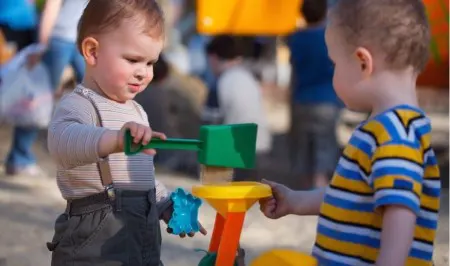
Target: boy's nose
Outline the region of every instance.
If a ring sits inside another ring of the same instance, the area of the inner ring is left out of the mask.
[[[140,68],[142,69],[139,69],[136,71],[134,76],[136,76],[134,77],[140,80],[144,79],[148,74],[146,69],[144,68]]]

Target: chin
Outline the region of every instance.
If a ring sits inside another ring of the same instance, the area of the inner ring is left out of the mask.
[[[135,96],[136,95],[122,95],[118,97],[117,96],[116,101],[120,103],[124,103],[130,100],[133,100]]]
[[[353,112],[362,113],[370,113],[371,111],[370,109],[357,106],[350,106],[346,105],[346,108],[349,110]]]

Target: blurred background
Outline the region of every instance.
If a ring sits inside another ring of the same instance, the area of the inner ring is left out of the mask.
[[[332,66],[328,58],[323,36],[326,10],[333,1],[313,1],[305,6],[301,0],[232,0],[222,1],[200,0],[159,0],[166,16],[166,46],[154,70],[154,79],[147,89],[136,98],[149,115],[149,122],[154,130],[165,132],[169,137],[196,138],[201,125],[227,123],[243,119],[240,114],[246,114],[246,122],[258,122],[258,162],[249,179],[264,178],[280,182],[294,189],[308,189],[327,184],[342,148],[353,130],[368,114],[351,112],[342,105],[332,89]],[[18,123],[0,105],[0,159],[4,158],[0,175],[0,265],[49,265],[50,255],[44,244],[52,238],[54,218],[65,209],[55,182],[55,167],[47,153],[45,124],[37,131],[29,132],[28,127]],[[64,94],[70,92],[81,79],[84,65],[75,45],[76,24],[87,0],[48,0],[51,4],[43,0],[0,0],[0,70],[30,44],[46,42],[47,50],[35,58],[28,56],[27,63],[43,64],[49,75],[48,84],[55,99],[38,102],[25,98],[28,109],[55,103]],[[448,265],[448,215],[449,73],[448,0],[424,0],[432,29],[431,57],[426,69],[418,81],[418,92],[420,104],[431,118],[433,130],[432,137],[440,166],[443,186],[442,212],[435,256],[435,265]],[[241,242],[247,253],[247,260],[269,248],[286,247],[309,252],[314,240],[316,217],[288,217],[275,221],[264,219],[255,206],[247,215]],[[157,177],[171,189],[181,186],[189,190],[192,185],[198,183],[198,166],[195,155],[188,152],[162,151],[155,157]],[[169,266],[196,265],[203,254],[195,252],[195,248],[207,248],[210,236],[184,239],[164,234],[163,261]],[[211,232],[214,219],[214,211],[206,204],[201,207],[200,218]],[[13,100],[12,94],[0,82],[0,104]],[[232,82],[239,89],[228,95],[223,86]],[[17,99],[23,101],[24,95],[15,95]],[[233,65],[233,73],[224,65]],[[52,26],[45,25],[54,17]]]

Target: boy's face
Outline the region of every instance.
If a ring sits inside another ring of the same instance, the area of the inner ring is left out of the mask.
[[[330,59],[334,62],[334,67],[333,86],[338,96],[350,110],[359,111],[367,111],[365,88],[363,80],[364,72],[361,68],[361,62],[347,49],[348,45],[345,40],[341,36],[338,28],[330,24],[327,26],[325,38]]]
[[[111,99],[118,102],[124,102],[132,99],[139,93],[145,89],[153,77],[153,65],[157,60],[163,48],[163,36],[155,38],[144,32],[141,25],[134,20],[124,20],[118,28],[109,33],[98,36],[98,43],[95,54],[95,63],[90,65],[90,75],[102,92]]]

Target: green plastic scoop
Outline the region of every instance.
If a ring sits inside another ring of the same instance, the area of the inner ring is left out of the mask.
[[[253,123],[246,124],[220,125],[209,125],[200,127],[200,139],[191,139],[169,138],[165,140],[154,138],[149,144],[145,145],[141,144],[137,145],[133,143],[133,138],[128,130],[125,134],[124,150],[126,155],[135,155],[145,149],[159,149],[186,150],[197,151],[198,159],[199,163],[207,166],[211,166],[235,168],[253,168],[255,163],[256,145],[257,129],[257,125]]]

